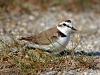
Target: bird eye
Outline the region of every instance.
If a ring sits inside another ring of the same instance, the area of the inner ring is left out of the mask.
[[[63,26],[67,26],[68,28],[72,28],[68,25],[66,25],[64,22]]]
[[[66,26],[65,22],[63,25]]]

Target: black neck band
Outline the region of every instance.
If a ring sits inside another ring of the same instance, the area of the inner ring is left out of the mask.
[[[67,36],[58,30],[59,31],[57,31],[59,36],[63,37],[67,37]]]

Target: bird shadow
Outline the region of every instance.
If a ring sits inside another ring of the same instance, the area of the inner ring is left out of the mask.
[[[72,52],[75,56],[81,56],[81,55],[85,55],[85,56],[97,56],[97,57],[100,57],[100,51],[91,51],[91,52],[86,52],[86,51],[70,51],[70,50],[65,50],[60,52],[59,54],[57,54],[57,56],[65,56],[65,55],[72,55]],[[45,51],[49,53],[52,53],[52,51],[48,50]],[[28,49],[34,49],[30,47]],[[35,49],[35,48],[34,48]],[[43,51],[44,51],[44,50]]]
[[[92,52],[94,51],[89,52],[81,51],[75,51],[77,52],[73,52],[74,55],[77,56],[85,55],[86,56],[96,56],[100,57],[100,52],[98,51]],[[61,55],[72,55],[72,52],[73,51],[67,51],[65,50],[59,53]]]

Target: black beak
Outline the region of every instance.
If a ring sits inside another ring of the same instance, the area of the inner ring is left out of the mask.
[[[73,27],[71,27],[72,30],[76,31],[78,30]]]

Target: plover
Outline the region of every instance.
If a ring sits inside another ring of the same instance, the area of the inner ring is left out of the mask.
[[[60,23],[57,25],[56,26],[56,27],[51,28],[47,30],[33,36],[25,37],[21,37],[20,40],[24,40],[29,42],[27,45],[28,48],[35,48],[50,52],[54,53],[55,54],[56,54],[64,50],[66,47],[70,39],[70,35],[73,31],[77,31],[73,26],[72,22],[70,21],[72,20],[67,20],[65,21],[64,21]]]

